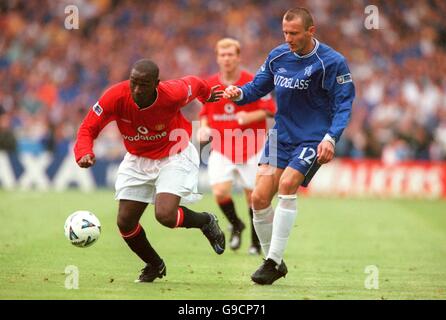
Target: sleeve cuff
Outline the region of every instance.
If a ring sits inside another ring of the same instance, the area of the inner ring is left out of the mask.
[[[239,97],[233,100],[236,102],[243,100],[244,97],[243,90],[239,87],[241,93]]]
[[[334,138],[332,138],[328,133],[324,136],[323,141],[329,141],[333,146],[334,148],[336,144],[336,142]]]

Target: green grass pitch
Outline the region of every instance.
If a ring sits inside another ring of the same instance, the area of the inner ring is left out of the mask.
[[[299,213],[284,256],[289,270],[288,276],[271,286],[259,286],[251,282],[250,275],[261,264],[261,258],[247,255],[249,231],[244,233],[242,248],[237,253],[227,249],[223,256],[216,255],[200,231],[192,229],[168,229],[157,223],[153,215],[153,208],[149,207],[141,220],[150,240],[167,264],[167,277],[150,284],[136,284],[132,281],[138,276],[143,264],[128,248],[120,237],[115,223],[117,206],[110,189],[89,193],[73,191],[60,193],[16,192],[0,191],[0,299],[238,299],[284,299],[288,300],[305,299],[446,299],[446,201],[396,200],[299,197]],[[98,242],[89,248],[75,248],[63,235],[64,220],[72,212],[80,209],[92,210],[102,222],[102,234]],[[199,210],[212,210],[220,216],[220,224],[226,231],[227,223],[209,194],[204,199],[190,207]],[[79,271],[79,289],[65,289],[65,267],[75,265]],[[364,270],[371,265],[378,267],[378,289],[365,289],[366,278],[371,276]],[[235,196],[238,212],[248,222],[245,202],[241,196]]]

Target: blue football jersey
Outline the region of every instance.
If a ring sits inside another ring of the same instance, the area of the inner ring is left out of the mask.
[[[305,142],[320,142],[327,133],[337,142],[350,119],[355,92],[351,74],[344,57],[332,48],[315,39],[315,47],[308,55],[301,56],[289,50],[288,44],[283,44],[272,50],[252,81],[241,87],[243,98],[236,103],[241,105],[254,101],[275,90],[277,102],[277,111],[275,115],[275,125],[273,129],[277,129],[278,141],[283,143],[295,145]]]

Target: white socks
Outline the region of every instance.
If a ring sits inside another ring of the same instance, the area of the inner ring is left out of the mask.
[[[272,229],[272,236],[270,242],[269,250],[266,257],[273,260],[279,265],[282,261],[283,255],[289,236],[294,224],[295,219],[297,215],[297,195],[278,195],[279,201],[274,214],[274,219]],[[259,239],[261,239],[259,234],[258,233]]]
[[[270,204],[270,206],[264,209],[259,210],[253,209],[253,221],[254,227],[258,237],[265,257],[267,256],[270,248],[273,226],[274,211]]]

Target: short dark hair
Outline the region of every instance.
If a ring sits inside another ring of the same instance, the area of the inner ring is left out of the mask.
[[[284,20],[289,21],[290,21],[296,18],[301,18],[304,24],[305,31],[306,29],[307,31],[309,27],[314,26],[313,18],[308,9],[301,7],[297,7],[287,11],[284,16]]]
[[[158,79],[159,75],[159,68],[156,63],[149,59],[141,59],[134,63],[132,67],[132,70],[134,70],[140,73],[142,73],[153,78],[154,79]]]

